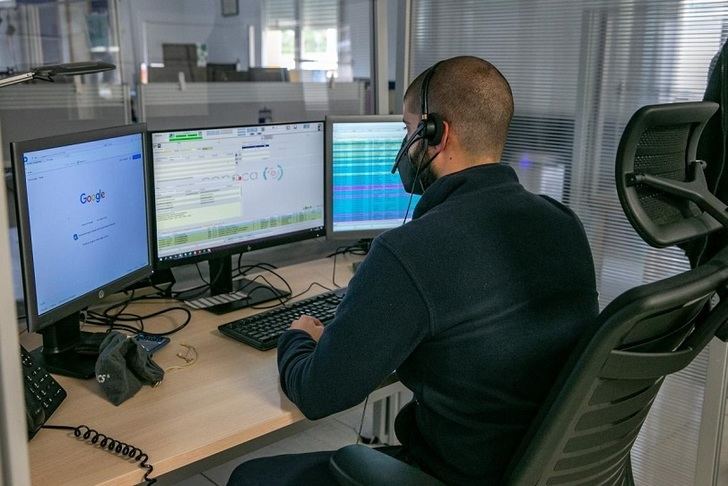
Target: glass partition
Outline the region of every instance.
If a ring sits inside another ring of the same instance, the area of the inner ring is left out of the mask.
[[[371,0],[240,0],[237,15],[223,16],[219,0],[128,0],[121,11],[122,23],[130,26],[127,42],[139,61],[134,82],[139,86],[134,97],[134,115],[153,129],[168,129],[184,127],[313,120],[322,119],[328,114],[371,114]]]
[[[115,2],[108,0],[89,1],[72,0],[40,2],[0,2],[0,68],[0,76],[20,72],[39,65],[94,60],[120,64],[120,51]],[[57,76],[55,83],[39,81],[4,88],[0,90],[0,136],[4,166],[9,167],[9,142],[20,140],[126,123],[130,120],[129,91],[121,82],[122,72],[118,69],[96,74],[66,78]]]

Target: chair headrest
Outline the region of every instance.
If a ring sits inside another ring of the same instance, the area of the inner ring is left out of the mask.
[[[728,226],[728,215],[725,205],[711,193],[703,173],[706,162],[696,160],[696,152],[701,133],[707,122],[717,110],[719,105],[712,102],[691,102],[644,106],[635,113],[626,126],[618,148],[615,177],[619,199],[627,218],[638,233],[651,246],[664,247],[694,239]],[[707,161],[707,163],[722,163],[722,161]]]

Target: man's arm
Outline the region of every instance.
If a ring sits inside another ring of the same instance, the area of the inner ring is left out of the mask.
[[[283,334],[278,343],[278,363],[283,391],[309,419],[317,419],[349,408],[359,403],[405,360],[417,345],[431,333],[430,310],[411,274],[385,243],[378,239],[374,242],[368,255],[349,284],[347,294],[337,310],[336,318],[327,326],[318,343],[305,331],[298,329],[290,330]]]

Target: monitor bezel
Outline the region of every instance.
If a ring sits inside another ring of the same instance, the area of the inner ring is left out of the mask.
[[[150,166],[151,176],[150,180],[152,199],[154,265],[156,270],[163,270],[185,265],[257,250],[308,240],[325,236],[325,194],[324,198],[324,225],[315,228],[293,232],[282,235],[270,236],[248,241],[235,243],[210,249],[210,251],[195,255],[172,259],[160,260],[159,257],[156,220],[156,201],[154,171],[153,135],[162,133],[239,128],[316,123],[321,123],[324,134],[322,139],[324,158],[323,186],[325,191],[325,120],[306,120],[304,121],[293,121],[258,124],[211,126],[152,130],[147,132],[147,137],[150,154]]]
[[[15,187],[15,200],[19,239],[21,269],[23,284],[27,326],[30,332],[37,332],[72,314],[90,306],[99,304],[107,297],[151,275],[153,271],[152,220],[152,200],[149,190],[151,179],[148,147],[145,124],[135,124],[93,130],[15,142],[11,142],[11,157]],[[147,221],[148,263],[142,267],[113,281],[89,291],[42,314],[38,314],[34,261],[32,253],[32,232],[30,226],[25,167],[22,158],[23,153],[95,141],[108,138],[116,138],[135,134],[139,134],[141,138],[145,197],[146,201],[145,205]]]
[[[327,240],[335,241],[365,239],[373,239],[383,232],[387,231],[392,228],[382,229],[340,231],[334,231],[333,226],[333,125],[336,123],[365,123],[388,122],[397,122],[404,123],[401,115],[336,115],[326,117],[325,132],[325,209],[324,216],[326,235]]]

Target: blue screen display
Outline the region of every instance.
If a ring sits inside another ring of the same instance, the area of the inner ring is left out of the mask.
[[[341,122],[333,123],[332,142],[332,175],[333,179],[332,210],[333,221],[332,228],[334,232],[385,230],[402,225],[409,206],[408,220],[420,196],[415,196],[410,199],[410,195],[404,191],[398,173],[392,174],[391,169],[406,132],[405,124],[401,121],[384,122]]]
[[[38,314],[42,315],[74,299],[117,280],[150,264],[142,134],[133,134],[118,137],[23,153],[27,192],[31,242]]]

